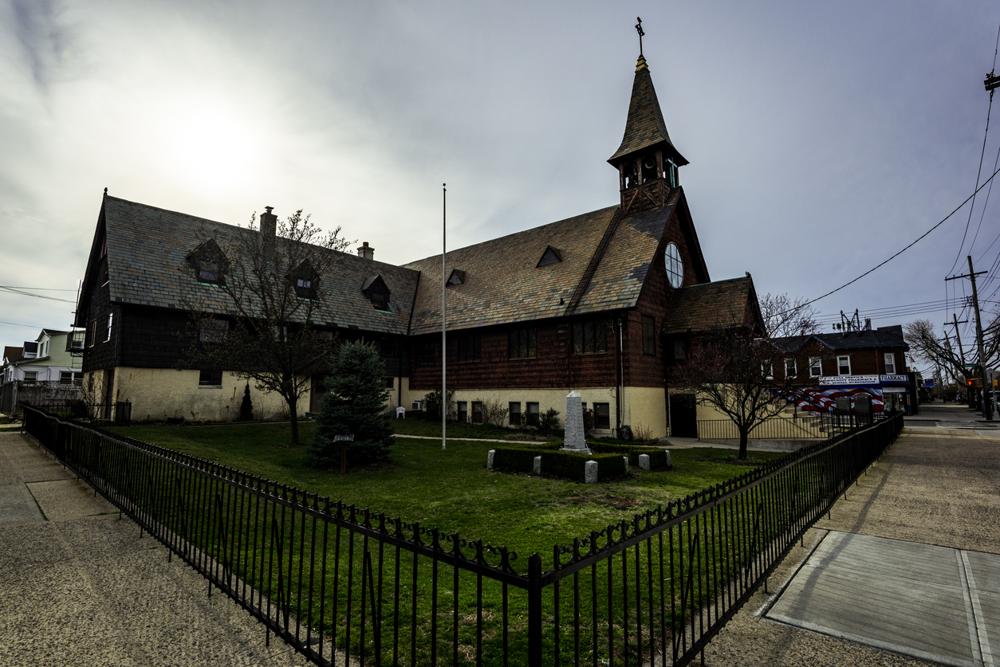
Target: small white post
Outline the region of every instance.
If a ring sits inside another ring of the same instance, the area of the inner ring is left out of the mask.
[[[494,465],[494,459],[496,451],[495,449],[488,450],[487,465],[488,470],[492,470]]]
[[[650,458],[648,454],[640,454],[638,457],[638,464],[640,469],[647,471],[651,469]]]
[[[533,474],[539,475],[541,474],[541,470],[542,456],[535,456],[533,459]]]
[[[593,460],[588,460],[585,464],[585,483],[597,483],[598,479],[598,462]]]

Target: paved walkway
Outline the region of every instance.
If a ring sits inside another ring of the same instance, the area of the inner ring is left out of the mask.
[[[830,538],[827,548],[853,534],[902,540],[912,545],[882,544],[878,562],[903,570],[916,567],[915,555],[902,555],[903,551],[920,551],[920,544],[952,548],[951,554],[971,554],[970,569],[981,576],[976,580],[980,603],[995,605],[1000,591],[990,564],[1000,552],[1000,432],[976,425],[956,424],[963,413],[955,412],[942,427],[935,423],[920,426],[908,423],[901,438],[873,468],[832,509],[831,518],[821,520],[807,533],[804,547],[795,546],[771,578],[771,594],[778,593],[815,550],[822,558],[821,543]],[[710,644],[705,653],[706,664],[715,665],[917,665],[929,664],[920,659],[780,623],[760,616],[780,599],[764,593],[762,588]],[[918,600],[933,596],[931,580],[911,577],[907,584]],[[877,588],[870,586],[857,596],[857,617],[862,617],[864,609],[878,603]],[[933,618],[913,614],[912,622],[932,633],[937,630]],[[872,547],[873,540],[856,540],[861,549]],[[886,618],[875,613],[868,620],[876,623]],[[993,612],[984,608],[982,616],[993,616]],[[975,552],[989,555],[984,559]]]
[[[165,548],[148,536],[140,539],[138,526],[127,519],[119,519],[116,511],[45,453],[17,433],[0,433],[0,665],[293,665],[305,662],[280,640],[265,648],[265,629],[223,594],[207,595],[207,582],[177,559],[168,563]]]

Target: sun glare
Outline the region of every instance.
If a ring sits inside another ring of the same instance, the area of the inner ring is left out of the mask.
[[[175,177],[198,187],[227,188],[233,187],[252,177],[261,164],[261,153],[264,149],[260,128],[245,116],[246,111],[218,101],[199,100],[197,104],[174,109],[167,117],[162,135],[165,143],[162,154],[166,159],[165,170]]]

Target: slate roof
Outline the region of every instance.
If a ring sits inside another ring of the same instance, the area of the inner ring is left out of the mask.
[[[661,143],[666,144],[669,153],[679,167],[689,163],[675,147],[670,139],[645,58],[641,54],[637,61],[635,74],[624,135],[621,144],[608,161],[613,163],[621,157]]]
[[[751,276],[747,275],[742,277],[688,286],[673,291],[670,296],[669,311],[664,324],[665,333],[700,332],[745,325],[748,309],[754,307],[756,298]]]
[[[678,190],[667,207],[624,217],[619,220],[590,277],[588,286],[571,314],[568,310],[573,293],[585,278],[591,261],[619,210],[616,205],[452,251],[447,252],[445,276],[457,269],[465,273],[464,284],[448,287],[448,329],[453,330],[628,308],[635,305],[665,228],[680,197]],[[440,330],[441,255],[436,255],[404,265],[421,273],[410,332],[416,335]],[[549,246],[558,247],[562,260],[542,267],[536,265]]]
[[[232,245],[239,235],[255,233],[246,228],[225,224],[106,195],[103,207],[103,218],[106,226],[107,252],[111,299],[115,302],[175,309],[189,309],[194,303],[205,312],[227,313],[232,310],[231,302],[218,286],[198,282],[186,257],[210,237],[223,249]],[[329,274],[319,276],[319,295],[313,311],[313,321],[333,326],[387,333],[406,333],[414,292],[418,278],[414,271],[336,251]],[[376,310],[362,291],[362,285],[379,273],[391,291],[389,311]]]
[[[799,336],[773,338],[772,343],[784,352],[796,353],[811,341],[815,341],[833,351],[844,351],[870,349],[897,349],[908,350],[909,348],[905,341],[901,325],[892,325],[866,331],[855,331],[811,334]]]
[[[456,270],[464,272],[464,283],[448,287],[448,328],[454,330],[634,308],[668,224],[682,224],[675,211],[683,202],[682,190],[676,189],[667,206],[622,217],[616,205],[448,252],[445,276]],[[206,312],[231,313],[231,302],[218,286],[198,282],[187,257],[210,238],[225,250],[241,235],[255,233],[247,229],[109,196],[105,197],[102,213],[106,232],[110,295],[113,302],[186,310],[196,306]],[[395,334],[421,334],[439,331],[441,270],[440,254],[399,267],[338,252],[327,275],[319,276],[319,297],[315,305],[314,320],[332,326]],[[731,280],[677,291],[675,315],[700,324],[724,311],[716,301]],[[380,276],[391,292],[390,311],[376,310],[362,290]],[[561,261],[538,268],[537,263],[549,246],[560,249]],[[583,291],[571,312],[571,298],[579,288]],[[745,307],[747,291],[740,292]]]
[[[13,364],[19,361],[23,358],[23,347],[5,346],[3,352],[3,358],[7,360],[9,363]]]

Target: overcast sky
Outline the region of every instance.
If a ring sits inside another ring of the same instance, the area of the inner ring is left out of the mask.
[[[616,203],[617,175],[605,161],[621,141],[637,50],[634,19],[640,13],[646,29],[645,51],[672,139],[691,163],[680,173],[713,280],[752,273],[758,290],[813,298],[889,256],[944,216],[973,191],[988,107],[982,81],[992,65],[1000,5],[986,1],[694,2],[584,3],[496,2],[80,2],[12,0],[0,15],[0,216],[0,285],[71,290],[42,293],[72,301],[83,274],[104,187],[124,198],[240,225],[267,204],[283,215],[301,207],[324,227],[342,226],[347,238],[371,242],[380,260],[402,263],[439,252],[441,181],[449,185],[449,246],[458,247]],[[816,305],[822,314],[946,299],[945,277],[958,253],[967,218],[965,208],[920,244],[871,276]],[[66,327],[73,304],[0,293],[0,340],[7,344],[34,337],[36,326]],[[986,269],[999,255],[1000,191],[988,207],[971,254]],[[997,109],[982,171],[990,175],[1000,143],[1000,113]],[[983,299],[1000,301],[1000,279],[988,277]],[[983,190],[971,221],[966,248],[979,227]],[[943,322],[944,310],[920,315]],[[894,315],[875,324],[909,320]]]

